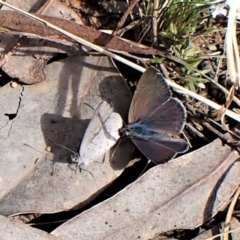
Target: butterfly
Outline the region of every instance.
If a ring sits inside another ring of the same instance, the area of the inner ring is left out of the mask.
[[[129,124],[122,129],[124,135],[129,136],[133,142],[142,153],[153,162],[156,164],[164,163],[176,156],[177,153],[182,153],[188,150],[188,143],[182,139],[174,138],[177,134],[181,133],[185,123],[186,113],[185,109],[181,102],[175,98],[173,98],[170,90],[162,75],[154,68],[150,66],[143,74],[139,81],[131,103],[128,118]]]
[[[181,132],[185,123],[186,113],[185,109],[181,102],[173,97],[169,88],[162,75],[154,68],[150,66],[143,74],[138,84],[132,100],[128,116],[129,124],[123,127],[123,121],[120,115],[114,111],[113,107],[105,101],[101,102],[95,111],[85,133],[80,147],[79,154],[75,154],[71,159],[79,165],[87,165],[91,162],[104,156],[104,154],[114,146],[120,137],[120,133],[131,138],[133,142],[144,155],[156,164],[163,163],[175,157],[177,153],[182,153],[188,150],[188,143],[182,139],[173,137]]]

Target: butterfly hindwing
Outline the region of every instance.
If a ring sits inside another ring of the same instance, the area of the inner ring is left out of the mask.
[[[175,157],[177,153],[187,151],[188,147],[187,143],[183,140],[179,139],[161,139],[161,141],[155,142],[150,140],[146,140],[137,138],[133,138],[132,140],[134,143],[143,154],[152,161],[156,164],[159,164],[164,163],[171,159]]]

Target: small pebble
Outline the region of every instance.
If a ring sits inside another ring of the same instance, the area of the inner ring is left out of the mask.
[[[216,45],[213,45],[211,44],[207,46],[208,49],[212,51],[216,51],[217,49]]]
[[[50,146],[48,146],[44,149],[48,152],[51,152],[52,150]]]
[[[18,85],[18,83],[13,81],[13,83],[12,81],[10,85],[12,88],[16,88]]]

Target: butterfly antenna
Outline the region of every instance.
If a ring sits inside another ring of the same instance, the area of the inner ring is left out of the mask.
[[[47,153],[44,153],[29,145],[25,143],[22,145],[24,145],[42,154],[45,155]]]
[[[53,141],[49,139],[48,139],[50,142],[65,149],[70,151],[71,152],[76,155],[79,155],[77,153],[67,147],[64,146]]]

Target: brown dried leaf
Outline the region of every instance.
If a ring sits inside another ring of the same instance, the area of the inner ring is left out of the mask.
[[[127,42],[115,36],[110,35],[83,25],[79,25],[74,22],[52,17],[35,14],[39,17],[67,31],[88,41],[97,45],[105,47],[107,49],[112,49],[129,53],[143,54],[152,55],[162,55],[166,56],[166,53],[156,49],[141,45]],[[58,32],[47,27],[43,24],[37,21],[27,17],[17,12],[7,11],[0,11],[0,18],[3,23],[3,27],[11,31],[21,33],[27,33],[34,34],[39,37],[42,37],[54,40],[66,40],[72,42],[74,42],[64,35]]]

